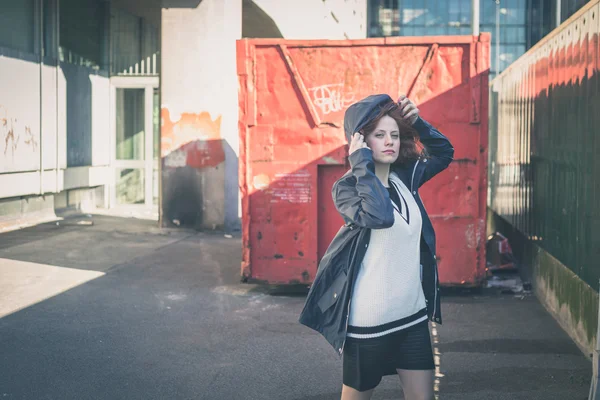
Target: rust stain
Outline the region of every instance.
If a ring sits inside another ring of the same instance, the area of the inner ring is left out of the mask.
[[[302,278],[304,282],[309,282],[310,280],[310,273],[306,270],[302,272]]]
[[[195,168],[210,167],[216,166],[225,161],[225,155],[221,135],[221,115],[213,120],[208,112],[192,113],[183,113],[177,121],[172,121],[169,108],[161,108],[161,157],[167,157],[172,153],[179,150],[184,152],[186,157],[185,165]]]
[[[478,121],[479,117],[478,114],[478,110],[477,103],[476,99],[472,98],[471,101],[472,105],[473,119],[474,121]]]

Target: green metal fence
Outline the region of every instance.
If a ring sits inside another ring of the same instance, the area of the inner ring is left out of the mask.
[[[600,70],[600,0],[594,0],[545,38],[491,82],[489,162],[489,185],[488,206],[529,238],[563,263],[597,291],[600,277],[600,89],[598,81]]]

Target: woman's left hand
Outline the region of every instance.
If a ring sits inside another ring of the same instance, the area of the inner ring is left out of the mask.
[[[403,118],[412,126],[417,120],[419,116],[419,110],[413,102],[404,95],[401,95],[398,100],[398,104],[400,109],[402,113]]]

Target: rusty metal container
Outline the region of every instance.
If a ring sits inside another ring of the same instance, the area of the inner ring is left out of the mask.
[[[331,195],[331,185],[349,169],[346,164],[347,146],[343,130],[343,117],[346,108],[355,101],[374,93],[389,93],[393,98],[404,92],[419,106],[422,116],[450,138],[455,148],[455,159],[449,168],[423,187],[421,195],[437,233],[439,272],[441,284],[478,286],[485,276],[485,227],[487,172],[489,34],[478,36],[403,37],[340,41],[303,41],[260,39],[245,39],[237,42],[237,67],[239,82],[239,128],[240,136],[239,175],[242,198],[242,229],[243,241],[241,274],[244,280],[277,284],[311,283],[317,271],[318,263],[333,237],[343,223],[334,206]]]

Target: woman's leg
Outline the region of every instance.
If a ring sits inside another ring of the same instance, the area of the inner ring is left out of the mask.
[[[400,379],[404,394],[405,400],[435,400],[433,388],[434,380],[434,370],[409,370],[397,369]]]
[[[368,391],[361,392],[355,389],[345,385],[343,385],[342,389],[341,400],[370,400],[373,393],[374,389],[366,390]]]

